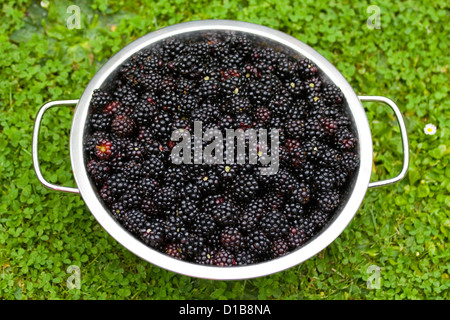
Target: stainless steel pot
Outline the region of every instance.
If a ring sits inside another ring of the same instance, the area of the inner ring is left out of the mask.
[[[177,24],[148,34],[132,42],[117,53],[99,70],[88,84],[79,100],[52,101],[42,106],[36,117],[33,138],[33,161],[37,176],[43,185],[54,190],[75,193],[80,193],[89,209],[105,230],[123,246],[141,258],[155,265],[180,274],[201,278],[226,280],[254,278],[278,272],[299,264],[312,257],[324,249],[340,235],[357,212],[368,188],[386,185],[399,181],[406,175],[409,159],[407,134],[402,116],[396,104],[388,98],[379,96],[357,96],[347,81],[333,65],[312,48],[289,35],[263,26],[242,22],[222,20],[206,20]],[[96,189],[88,177],[83,149],[83,142],[86,132],[86,122],[93,90],[107,85],[109,80],[120,65],[135,53],[150,45],[172,36],[199,34],[212,31],[222,32],[227,30],[244,33],[263,42],[269,42],[313,61],[328,79],[342,90],[352,118],[359,143],[360,167],[352,182],[347,199],[326,227],[301,248],[282,257],[250,266],[226,267],[204,266],[174,259],[147,246],[137,239],[122,227],[112,216],[97,195]],[[41,121],[44,114],[50,107],[76,104],[70,135],[70,151],[73,173],[78,189],[56,185],[49,182],[42,175],[39,164],[38,149],[38,138]],[[386,104],[395,112],[400,128],[403,146],[403,168],[397,177],[382,181],[370,182],[373,156],[372,138],[367,118],[361,101],[374,101]]]

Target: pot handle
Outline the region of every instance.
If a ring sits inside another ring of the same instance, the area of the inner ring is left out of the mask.
[[[65,105],[65,106],[77,104],[79,100],[61,100],[57,101],[52,101],[45,104],[40,108],[36,117],[33,131],[32,148],[33,165],[38,179],[45,187],[58,191],[61,191],[73,193],[80,193],[78,189],[76,188],[61,186],[56,185],[49,182],[43,177],[39,163],[38,150],[38,140],[41,122],[44,114],[50,107]]]
[[[398,122],[400,129],[402,141],[403,149],[403,166],[401,172],[395,177],[390,179],[372,182],[370,182],[368,186],[369,188],[382,186],[394,183],[399,181],[405,177],[408,168],[409,162],[409,149],[408,138],[405,124],[401,113],[399,108],[393,101],[388,98],[381,96],[359,96],[360,101],[377,102],[381,102],[391,107],[394,112]]]

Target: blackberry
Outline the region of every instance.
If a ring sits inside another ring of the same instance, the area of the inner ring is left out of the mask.
[[[142,102],[138,104],[137,104],[134,109],[133,111],[132,118],[137,125],[139,126],[139,130],[141,130],[143,126],[148,126],[152,123],[153,119],[157,113],[157,111],[156,107],[154,103]]]
[[[316,201],[320,209],[325,212],[328,213],[334,212],[339,206],[340,204],[340,195],[338,191],[333,189],[332,190],[328,190],[324,192],[319,193],[316,197]]]
[[[218,165],[217,171],[219,176],[222,180],[222,181],[227,182],[233,181],[236,177],[238,173],[238,165],[234,164],[229,164],[231,165],[226,164],[224,165]]]
[[[257,212],[245,210],[241,212],[237,218],[239,229],[246,234],[250,233],[258,228],[259,224],[260,217]]]
[[[304,79],[308,79],[315,75],[317,73],[318,69],[316,65],[311,61],[310,60],[305,58],[305,59],[300,60],[298,63],[298,74]]]
[[[246,249],[236,253],[235,256],[236,265],[238,266],[242,266],[251,265],[256,263],[260,261],[259,260],[258,256],[254,253]]]
[[[305,85],[303,80],[299,77],[298,76],[294,76],[287,79],[283,80],[283,85],[284,89],[288,92],[294,97],[301,97],[304,93],[305,89]]]
[[[256,230],[247,235],[246,240],[247,245],[249,252],[251,252],[259,256],[266,256],[268,255],[270,251],[271,243],[270,239],[261,231],[260,230]]]
[[[260,107],[256,109],[254,114],[254,118],[257,123],[266,124],[270,121],[271,117],[271,113],[269,109],[266,107]]]
[[[304,230],[300,228],[296,227],[291,227],[288,234],[287,239],[287,243],[289,247],[291,250],[296,249],[304,245],[307,240],[307,236]]]
[[[93,107],[100,110],[112,101],[113,99],[109,93],[101,89],[95,89],[93,92],[91,100],[91,105],[92,103]]]
[[[199,209],[195,201],[187,199],[182,199],[177,209],[178,213],[182,220],[188,223],[196,218],[199,214]]]
[[[167,91],[169,92],[162,93],[160,97],[158,102],[161,108],[165,111],[176,112],[178,108],[178,96],[176,93],[172,91]]]
[[[122,137],[130,136],[134,131],[135,127],[135,124],[133,120],[129,117],[125,115],[121,114],[119,114],[112,120],[111,125],[111,129],[117,136]]]
[[[309,239],[315,235],[316,227],[314,223],[309,216],[301,216],[299,217],[293,221],[293,223],[292,227],[298,229],[297,230],[297,234],[299,231],[302,235],[303,233],[302,238],[305,237],[305,241]],[[291,229],[291,234],[292,232],[292,228]]]
[[[215,251],[208,246],[204,246],[204,247],[200,249],[200,250],[194,258],[194,262],[201,265],[215,265],[214,254],[215,256]]]
[[[301,216],[305,215],[305,210],[303,207],[303,203],[297,202],[290,202],[292,203],[287,203],[285,207],[285,214],[288,220],[292,221]]]
[[[178,100],[176,108],[179,113],[187,115],[191,113],[194,109],[195,110],[198,104],[198,100],[197,99],[194,95],[190,94],[183,94]]]
[[[217,224],[223,226],[227,226],[235,224],[236,220],[239,215],[239,211],[237,207],[229,200],[225,200],[225,201],[218,203],[211,213],[214,220]]]
[[[288,232],[288,221],[284,214],[276,210],[272,210],[266,214],[261,217],[260,224],[260,229],[264,232],[266,236],[272,239],[281,237],[285,236]]]
[[[180,241],[181,247],[183,251],[187,256],[192,258],[198,255],[201,251],[204,246],[205,246],[206,242],[204,238],[198,234],[187,231],[183,236],[182,234]]]
[[[164,222],[161,218],[156,218],[145,222],[140,231],[139,237],[143,242],[153,248],[157,249],[161,249],[165,241],[165,233]]]
[[[154,197],[155,203],[157,207],[163,210],[166,209],[172,209],[176,203],[178,199],[178,193],[174,187],[170,186],[163,186],[155,193]]]
[[[174,215],[171,215],[165,218],[165,232],[166,238],[170,241],[181,241],[185,235],[188,230],[184,221],[179,217]]]
[[[109,115],[101,113],[95,113],[90,116],[89,122],[91,130],[96,131],[102,131],[106,132],[110,130],[109,129],[111,125],[111,119]]]
[[[354,135],[350,130],[346,128],[342,128],[337,131],[334,137],[335,137],[335,146],[339,149],[345,151],[350,151],[354,149],[356,145],[357,141],[356,137]]]
[[[123,174],[127,180],[133,183],[136,183],[140,181],[142,177],[142,163],[135,160],[131,160],[129,161],[124,163],[117,171]]]
[[[304,132],[306,137],[310,138],[308,139],[315,138],[320,139],[324,137],[326,133],[324,126],[322,124],[321,120],[317,118],[308,118],[304,124],[305,128]]]
[[[305,88],[307,92],[314,94],[320,92],[321,92],[322,86],[322,80],[318,77],[314,76],[305,81]]]
[[[126,178],[122,173],[117,173],[113,174],[107,179],[106,184],[110,193],[115,196],[118,196],[124,193],[129,187],[129,182]]]
[[[142,200],[140,206],[140,210],[149,217],[153,216],[157,216],[161,214],[161,209],[157,207],[157,203],[155,201],[152,196],[148,196],[142,195]]]
[[[155,178],[159,178],[163,176],[165,170],[165,166],[162,160],[155,156],[151,156],[145,160],[142,164],[142,175],[145,177]]]
[[[253,109],[253,107],[248,97],[240,95],[234,95],[227,99],[226,101],[223,105],[222,108],[224,113],[235,115],[235,114],[244,113],[250,113]]]
[[[225,267],[233,266],[236,264],[235,257],[232,253],[224,249],[218,250],[220,251],[215,252],[213,259],[216,266]]]
[[[255,197],[259,190],[259,186],[257,181],[253,175],[241,174],[232,185],[229,189],[229,191],[235,199],[239,201],[248,202]]]
[[[202,212],[201,212],[193,219],[192,223],[191,230],[204,237],[210,237],[214,232],[218,230],[218,226],[214,218],[209,214]]]
[[[342,103],[344,99],[343,94],[339,88],[336,85],[332,84],[333,85],[328,85],[322,88],[323,99],[324,99],[325,104],[330,105],[338,105]]]
[[[293,203],[300,203],[304,205],[304,204],[308,203],[312,195],[312,191],[310,186],[306,183],[304,182],[300,182],[296,187],[291,196],[289,197],[288,202]]]
[[[133,140],[135,141],[127,142],[123,149],[125,155],[128,159],[133,160],[140,160],[144,159],[146,155],[146,151],[147,151],[143,143],[137,140]]]
[[[329,219],[329,213],[323,211],[320,209],[316,208],[310,213],[310,217],[313,223],[317,229],[320,229],[324,227],[327,223]]]
[[[123,204],[125,208],[132,209],[138,209],[141,207],[142,199],[142,193],[137,191],[137,187],[136,189],[134,185],[132,187],[128,189],[124,192],[120,198],[120,200]]]
[[[225,249],[230,251],[232,252],[236,252],[240,250],[242,248],[243,244],[243,237],[240,231],[235,227],[230,226],[226,226],[221,232],[220,236],[220,240],[222,245]]]
[[[160,186],[160,183],[155,179],[151,177],[145,176],[143,176],[139,182],[137,183],[139,189],[145,197],[146,196],[152,196],[156,193]]]
[[[124,218],[126,215],[127,210],[124,206],[122,202],[118,201],[116,202],[114,202],[110,203],[109,208],[112,215],[121,223],[123,223]]]
[[[336,178],[335,172],[331,169],[326,167],[322,167],[318,168],[314,176],[314,187],[320,190],[327,190],[331,189],[336,186],[337,181]]]
[[[219,188],[220,184],[220,180],[218,175],[215,171],[215,170],[212,169],[205,172],[197,178],[197,182],[199,186],[201,191],[205,194],[215,193],[214,192]]]
[[[123,224],[125,228],[129,231],[134,234],[139,234],[140,230],[145,226],[146,218],[145,214],[144,214],[140,211],[136,209],[131,209],[133,210],[126,211],[126,213],[123,218]]]
[[[95,149],[94,153],[96,157],[100,160],[105,160],[109,159],[113,156],[114,152],[114,145],[112,141],[108,139],[104,138],[106,139],[99,139],[95,145]]]
[[[164,251],[166,254],[176,259],[183,260],[187,259],[186,258],[186,256],[182,249],[181,244],[176,242],[172,242],[174,243],[170,243],[165,246]]]
[[[99,185],[105,182],[108,177],[110,173],[110,167],[108,162],[103,160],[98,161],[94,159],[93,159],[87,163],[87,171],[97,184]]]
[[[289,245],[287,241],[282,238],[278,238],[272,241],[271,252],[272,257],[276,258],[284,255],[288,253],[289,249]]]

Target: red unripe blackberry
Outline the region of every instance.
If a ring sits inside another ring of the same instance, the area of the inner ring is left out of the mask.
[[[112,141],[105,139],[101,139],[97,144],[95,147],[96,148],[95,153],[98,159],[102,160],[106,160],[110,158],[113,154],[113,145]]]

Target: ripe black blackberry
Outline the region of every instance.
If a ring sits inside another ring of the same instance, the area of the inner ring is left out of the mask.
[[[286,216],[282,213],[276,210],[272,210],[267,213],[261,217],[260,224],[260,230],[262,230],[266,236],[272,239],[277,238],[283,237],[288,233],[289,229],[289,224]]]
[[[106,132],[110,130],[111,124],[111,118],[108,114],[100,113],[95,113],[90,116],[90,117],[89,121],[91,130],[96,131],[102,131]]]
[[[334,145],[339,149],[345,151],[350,151],[354,149],[356,145],[357,139],[355,136],[348,128],[344,127],[344,128],[339,129],[334,136],[335,137],[334,141]]]
[[[155,201],[152,196],[147,196],[143,194],[142,196],[142,200],[140,206],[140,210],[149,217],[155,216],[159,216],[161,214],[161,210],[157,205]]]
[[[310,60],[305,58],[301,60],[297,63],[298,67],[298,73],[302,78],[307,79],[311,78],[313,76],[317,73],[318,69],[316,65],[311,61]]]
[[[212,217],[217,224],[221,226],[227,226],[234,225],[239,215],[239,209],[233,202],[229,200],[225,200],[225,201],[217,203],[210,213]]]
[[[200,211],[195,201],[188,199],[181,199],[179,205],[177,208],[178,215],[182,218],[181,219],[187,223],[189,223],[195,219],[199,214]]]
[[[235,199],[238,201],[248,202],[253,199],[259,190],[259,186],[257,181],[253,175],[241,174],[229,188],[228,191],[233,197]]]
[[[320,209],[326,213],[330,213],[333,212],[339,207],[340,203],[340,194],[337,190],[333,189],[323,192],[319,193],[316,197],[316,201]]]
[[[232,252],[237,252],[242,248],[243,244],[243,236],[237,227],[227,226],[222,229],[222,230],[220,234],[220,241],[223,247],[224,248]]]
[[[154,200],[157,207],[163,210],[168,209],[173,209],[175,205],[178,200],[178,193],[174,187],[170,186],[162,186],[154,195]]]
[[[311,198],[311,197],[313,193],[309,184],[303,181],[297,184],[296,187],[288,198],[287,201],[290,203],[296,203],[307,204]]]
[[[93,159],[88,162],[87,166],[87,170],[89,174],[94,180],[97,185],[100,185],[105,182],[108,177],[110,173],[111,168],[110,170],[109,162],[102,160],[98,161],[98,160]]]
[[[112,120],[111,124],[111,128],[112,132],[116,134],[117,136],[122,137],[130,136],[134,131],[135,127],[135,122],[129,117],[125,115],[121,114],[119,114]]]
[[[146,219],[146,215],[141,212],[142,211],[135,209],[131,209],[133,210],[126,211],[126,213],[123,218],[123,223],[125,228],[132,233],[136,235],[139,235],[140,230],[145,226]]]
[[[344,98],[342,92],[336,85],[332,84],[330,85],[324,86],[322,89],[323,98],[325,103],[331,105],[339,105],[343,102]]]
[[[102,89],[95,89],[93,92],[92,96],[91,101],[92,106],[97,109],[100,110],[108,104],[113,100],[113,98],[110,93]]]
[[[207,194],[215,193],[218,189],[220,186],[220,181],[219,176],[215,170],[214,169],[210,169],[210,170],[204,172],[204,173],[197,177],[197,183],[202,193]]]
[[[247,249],[245,249],[241,251],[236,253],[235,256],[236,266],[242,266],[251,265],[256,263],[260,260],[256,254],[252,252]]]
[[[337,182],[336,175],[335,171],[329,168],[325,167],[321,167],[316,170],[316,171],[314,175],[314,187],[319,190],[329,190],[336,186]]]
[[[175,215],[168,215],[164,221],[165,223],[165,234],[168,241],[181,241],[182,239],[188,231],[188,229],[185,222],[179,217]]]
[[[310,213],[310,217],[313,223],[316,227],[317,229],[321,229],[322,228],[326,225],[330,217],[329,213],[325,212],[318,208],[313,208],[313,209]]]
[[[260,215],[256,212],[252,211],[248,211],[244,209],[238,216],[237,219],[238,225],[240,230],[246,234],[251,233],[251,232],[256,230],[259,226]]]
[[[204,246],[206,245],[206,241],[203,237],[203,236],[197,234],[189,231],[186,231],[180,238],[180,242],[181,248],[188,258],[193,258],[199,254]]]
[[[191,221],[191,225],[190,228],[191,230],[207,239],[219,229],[219,227],[214,218],[210,214],[203,212],[199,212],[197,216]]]
[[[254,117],[254,118],[257,123],[266,124],[270,121],[271,117],[271,113],[270,110],[266,107],[259,107],[255,110]]]
[[[276,258],[284,255],[288,253],[289,251],[289,245],[287,241],[283,238],[278,238],[272,241],[271,252],[272,257]]]
[[[176,259],[183,260],[187,259],[186,258],[186,254],[183,251],[180,243],[176,242],[171,242],[173,243],[168,243],[164,248],[164,252],[168,255]]]
[[[139,236],[142,241],[146,244],[153,248],[157,249],[161,249],[165,241],[165,232],[164,221],[160,218],[155,218],[145,222],[140,231]]]
[[[157,113],[157,111],[155,103],[149,103],[146,101],[144,101],[138,104],[137,104],[133,110],[132,118],[137,125],[138,125],[140,130],[144,125],[144,128],[152,123],[153,119],[153,118]]]
[[[269,238],[265,235],[265,233],[259,230],[257,230],[253,232],[246,236],[247,249],[248,247],[249,252],[253,253],[261,257],[269,256],[270,252],[271,242]]]
[[[215,252],[213,259],[216,266],[225,267],[235,266],[236,262],[234,254],[224,249],[220,249],[219,251]]]
[[[204,247],[200,249],[200,250],[194,258],[194,262],[201,265],[215,265],[214,254],[215,256],[215,251],[208,246],[204,246]]]
[[[305,244],[305,243],[308,239],[307,235],[303,229],[298,227],[291,227],[288,234],[287,239],[287,243],[291,250],[294,250],[300,247]]]
[[[287,219],[291,221],[296,219],[304,215],[305,215],[305,211],[306,211],[303,206],[303,203],[299,202],[290,202],[285,205],[285,210],[284,212]]]

